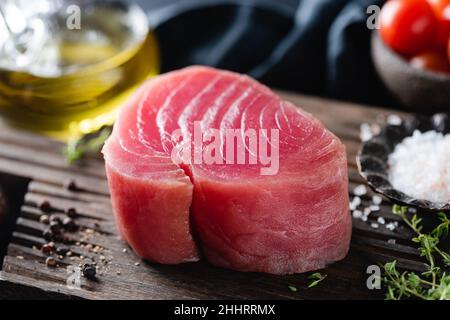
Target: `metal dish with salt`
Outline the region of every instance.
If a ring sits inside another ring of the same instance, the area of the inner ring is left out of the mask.
[[[394,187],[390,175],[391,166],[389,161],[397,146],[405,141],[405,138],[416,136],[432,131],[436,132],[435,136],[442,137],[450,133],[450,117],[448,113],[439,113],[430,117],[420,116],[414,116],[403,118],[398,123],[388,123],[383,126],[378,134],[363,142],[362,146],[358,154],[357,159],[358,170],[371,188],[390,199],[396,203],[429,210],[438,211],[450,211],[450,201],[435,201],[425,200],[426,197],[411,196],[399,190]],[[432,170],[435,168],[425,167],[416,168],[427,175],[427,170]],[[422,155],[432,158],[433,154]]]

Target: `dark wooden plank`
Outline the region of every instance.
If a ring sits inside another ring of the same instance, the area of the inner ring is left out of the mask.
[[[72,179],[80,189],[96,194],[108,195],[108,188],[107,181],[103,178],[97,178],[79,174],[74,175],[73,173],[65,171],[64,169],[56,169],[30,163],[18,162],[10,159],[0,158],[0,172],[6,172],[13,175],[34,180],[48,183],[60,186],[63,186],[67,181]]]
[[[116,231],[102,162],[95,158],[85,160],[84,166],[68,167],[61,155],[62,144],[56,141],[9,128],[0,123],[0,171],[5,171],[20,177],[32,179],[12,237],[0,276],[0,297],[7,297],[6,289],[11,296],[42,298],[129,299],[340,299],[379,299],[384,294],[380,291],[366,289],[367,266],[398,258],[401,266],[410,267],[417,271],[424,267],[416,250],[409,240],[412,235],[407,229],[399,227],[393,232],[382,226],[374,230],[369,224],[382,217],[389,221],[399,221],[399,217],[393,216],[389,203],[382,203],[379,211],[371,214],[367,223],[354,218],[353,238],[350,252],[347,258],[321,271],[329,276],[317,287],[309,290],[307,275],[278,276],[254,273],[244,273],[212,267],[206,261],[175,266],[152,264],[141,261],[118,236]],[[285,93],[281,93],[284,97],[317,116],[328,128],[341,138],[346,145],[349,165],[349,192],[364,181],[357,172],[355,156],[359,148],[359,130],[362,122],[373,123],[388,115],[391,111]],[[81,227],[79,231],[69,234],[70,242],[63,244],[57,241],[56,246],[67,246],[73,255],[64,257],[55,257],[58,262],[58,267],[47,267],[45,263],[46,255],[39,250],[46,243],[41,234],[46,227],[39,222],[42,212],[38,205],[45,200],[51,202],[51,211],[44,214],[63,216],[67,208],[75,208],[79,215],[75,222]],[[72,271],[84,262],[96,262],[98,267],[98,282],[80,278],[81,288],[71,289],[65,284]],[[79,189],[75,191],[66,190],[63,186],[68,179],[74,179]],[[370,205],[371,193],[362,197],[363,205]],[[291,292],[287,286],[296,286],[299,292]]]
[[[104,203],[110,206],[110,198],[108,195],[96,194],[88,193],[90,192],[78,191],[74,192],[58,186],[39,181],[32,181],[29,186],[29,191],[38,194],[44,195],[55,196],[60,198],[65,199],[87,203]]]

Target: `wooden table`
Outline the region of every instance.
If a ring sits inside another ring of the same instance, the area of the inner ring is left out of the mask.
[[[373,229],[369,224],[380,216],[389,221],[399,220],[391,213],[391,205],[387,202],[383,203],[379,212],[371,215],[368,223],[353,219],[353,235],[350,252],[346,259],[321,271],[327,274],[327,278],[315,288],[307,289],[308,275],[277,276],[264,274],[236,272],[213,267],[206,262],[193,263],[174,266],[151,264],[140,261],[117,235],[112,217],[109,195],[102,160],[98,158],[89,158],[83,164],[72,167],[67,165],[61,153],[62,144],[47,138],[9,128],[3,124],[0,128],[0,173],[0,177],[11,184],[17,199],[20,192],[25,193],[25,200],[16,211],[17,221],[12,227],[12,233],[0,273],[0,298],[76,298],[99,299],[376,299],[383,298],[383,290],[367,290],[366,283],[368,266],[397,258],[399,265],[420,271],[423,267],[417,251],[410,242],[411,233],[403,227],[390,231],[384,227]],[[70,247],[75,255],[91,257],[101,266],[97,282],[81,278],[81,288],[67,287],[67,280],[80,261],[75,257],[67,257],[61,260],[58,267],[52,268],[45,265],[45,255],[35,248],[47,242],[41,237],[44,226],[39,221],[41,211],[37,206],[44,200],[50,200],[52,213],[60,214],[72,206],[82,215],[76,220],[86,231],[75,233]],[[374,123],[391,111],[291,94],[281,93],[284,97],[312,113],[324,122],[326,126],[343,140],[347,148],[349,167],[350,191],[357,185],[363,182],[357,171],[355,156],[360,145],[359,136],[361,122]],[[70,179],[74,179],[79,190],[71,191],[63,186]],[[101,248],[101,253],[93,253],[90,246]],[[100,261],[100,254],[110,262],[106,265]],[[370,194],[362,198],[364,203],[370,201]],[[299,291],[291,292],[288,286],[295,286]],[[392,244],[388,239],[396,239],[396,244]],[[84,246],[76,245],[77,240]]]

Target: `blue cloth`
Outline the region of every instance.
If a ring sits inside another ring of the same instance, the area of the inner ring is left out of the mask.
[[[381,84],[375,73],[370,56],[370,31],[366,26],[368,6],[374,4],[381,5],[383,0],[300,0],[297,9],[275,0],[259,1],[218,1],[184,0],[150,14],[150,21],[154,24],[161,49],[162,65],[163,72],[194,64],[203,64],[248,74],[272,87],[310,94],[374,104],[394,105],[393,101]]]

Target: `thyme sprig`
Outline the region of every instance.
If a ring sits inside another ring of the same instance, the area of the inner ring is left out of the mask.
[[[85,135],[80,138],[74,139],[69,140],[69,141],[64,149],[64,153],[69,164],[72,164],[80,160],[88,154],[98,154],[107,139],[110,135],[112,131],[112,126],[105,126],[96,131]]]
[[[328,276],[325,274],[323,274],[319,272],[317,272],[312,274],[307,278],[312,281],[309,283],[308,288],[311,288],[316,286],[326,278]]]
[[[440,261],[443,266],[450,267],[450,254],[442,250],[439,246],[440,241],[448,236],[449,231],[450,221],[444,213],[439,213],[438,217],[441,223],[429,233],[423,233],[422,219],[415,214],[410,218],[407,217],[408,207],[394,205],[393,209],[393,213],[401,218],[410,229],[414,231],[416,236],[411,240],[418,245],[420,256],[424,257],[426,261],[425,265],[426,271],[420,274],[413,272],[398,272],[396,261],[389,262],[384,265],[384,274],[383,281],[387,287],[386,299],[391,300],[398,300],[404,298],[415,298],[427,300],[450,300],[450,277],[438,264]]]

